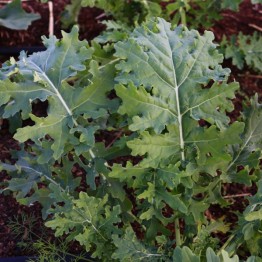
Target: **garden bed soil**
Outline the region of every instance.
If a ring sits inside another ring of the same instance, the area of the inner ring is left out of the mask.
[[[1,27],[0,28],[0,47],[10,47],[33,46],[42,46],[42,36],[48,36],[49,34],[48,30],[49,22],[49,9],[48,4],[43,4],[39,1],[30,0],[32,1],[22,3],[24,8],[28,12],[32,12],[41,14],[41,19],[35,21],[31,24],[27,30],[23,30],[17,31]],[[104,25],[100,23],[96,18],[100,15],[102,11],[96,8],[82,8],[79,17],[79,22],[80,38],[90,40],[97,36],[104,29]],[[57,0],[53,1],[54,27],[54,34],[57,38],[61,38],[61,25],[60,18],[66,4],[68,4],[69,0]],[[69,30],[63,29],[65,31]],[[1,9],[1,3],[0,6]]]
[[[0,195],[0,257],[8,257],[34,254],[26,249],[18,248],[18,243],[25,243],[30,240],[31,241],[37,240],[37,235],[41,236],[43,229],[47,233],[47,240],[53,239],[53,234],[50,229],[45,229],[41,217],[41,208],[39,204],[35,204],[30,207],[19,205],[12,196],[4,193]],[[232,34],[236,34],[241,31],[245,34],[251,34],[262,26],[262,11],[259,5],[251,5],[250,1],[246,0],[241,4],[239,13],[228,11],[222,12],[223,19],[215,24],[211,29],[214,33],[218,42],[224,33],[228,37]],[[27,31],[16,31],[0,28],[0,47],[41,46],[41,35],[48,35],[48,22],[49,16],[47,4],[41,4],[34,1],[24,4],[25,10],[30,11],[39,12],[42,16],[41,20],[34,22]],[[235,106],[235,110],[230,115],[233,122],[239,115],[239,113],[242,108],[241,103],[245,96],[250,96],[257,92],[262,99],[262,80],[260,76],[246,68],[242,71],[231,65],[231,62],[226,60],[224,65],[231,68],[232,72],[231,79],[240,82],[241,87],[241,91],[234,100]],[[84,8],[81,13],[79,21],[80,25],[80,38],[90,40],[99,34],[103,30],[104,26],[98,23],[96,18],[102,11],[94,8]],[[246,202],[242,196],[231,199],[232,206],[223,209],[217,205],[212,205],[206,213],[206,216],[210,219],[216,219],[224,216],[228,223],[234,224],[237,218],[236,213],[245,209]],[[16,218],[20,219],[22,214],[33,215],[36,220],[33,229],[35,236],[31,240],[26,233],[17,237],[12,231],[10,227],[10,221]],[[0,161],[10,160],[10,151],[19,147],[8,130],[8,122],[4,120],[1,124],[0,137]],[[223,192],[226,195],[254,194],[256,191],[256,186],[248,187],[236,184],[224,185]],[[59,21],[59,18],[67,0],[56,0],[54,3],[54,15],[55,21]],[[61,26],[59,22],[55,22],[55,35],[59,38],[61,35]],[[71,252],[77,253],[82,249],[77,243],[73,243],[71,247]],[[0,172],[0,182],[9,179],[5,172]],[[97,140],[110,139],[114,139],[114,134],[107,135]],[[82,171],[76,167],[74,171],[75,174],[85,175]],[[226,236],[221,236],[222,243],[226,240]],[[1,63],[8,57],[1,57]]]

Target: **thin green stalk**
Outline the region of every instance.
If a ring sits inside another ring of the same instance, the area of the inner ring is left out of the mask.
[[[181,246],[182,242],[181,244],[181,236],[180,231],[179,218],[176,218],[175,221],[175,232],[176,242],[176,246]]]

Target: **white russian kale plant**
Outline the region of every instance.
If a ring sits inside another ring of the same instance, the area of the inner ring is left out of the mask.
[[[4,162],[1,168],[9,171],[12,177],[4,189],[14,191],[18,201],[23,204],[30,204],[38,200],[43,206],[43,219],[49,218],[45,225],[55,230],[56,236],[68,235],[68,240],[77,239],[94,258],[106,261],[238,261],[236,254],[239,246],[253,246],[252,255],[248,261],[259,261],[261,237],[261,176],[259,169],[262,145],[262,127],[261,106],[255,97],[244,111],[240,122],[231,123],[227,113],[234,109],[232,101],[238,88],[237,82],[227,83],[230,71],[221,67],[223,56],[216,50],[213,33],[206,31],[202,37],[197,31],[181,27],[173,29],[169,23],[162,19],[152,19],[134,30],[125,41],[116,42],[113,50],[107,47],[103,48],[94,42],[91,47],[84,41],[79,41],[76,27],[68,34],[63,32],[63,40],[57,40],[54,36],[43,41],[48,50],[28,56],[22,53],[18,61],[11,60],[4,65],[1,71],[2,79],[0,86],[2,116],[12,122],[12,118],[32,119],[31,125],[17,128],[14,137],[20,144],[22,150],[16,153],[16,166]],[[250,205],[240,217],[239,224],[231,234],[232,239],[237,238],[239,242],[228,242],[218,254],[218,240],[210,234],[218,231],[227,232],[230,226],[222,221],[211,221],[206,218],[205,212],[211,204],[229,205],[221,194],[221,184],[236,182],[250,186],[252,181],[257,183],[259,189],[256,195],[250,199]],[[40,100],[49,102],[46,116],[35,116],[31,105]],[[74,165],[80,166],[86,175],[86,190],[79,192],[80,179],[75,177],[72,172]],[[107,131],[120,132],[120,137],[107,145],[95,139]],[[129,161],[119,165],[122,156]],[[38,182],[44,183],[45,187],[38,188]],[[29,138],[35,143],[26,143]]]

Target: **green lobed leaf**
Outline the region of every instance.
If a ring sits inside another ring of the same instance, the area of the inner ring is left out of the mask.
[[[262,262],[262,258],[257,256],[250,256],[247,260],[246,262]]]
[[[237,167],[240,166],[245,167],[247,176],[249,172],[252,168],[258,168],[259,162],[259,158],[261,157],[262,143],[262,105],[258,103],[258,98],[256,95],[251,101],[251,106],[247,107],[244,112],[244,116],[246,124],[241,143],[237,146],[232,147],[233,158],[230,164],[226,170],[233,173],[232,177],[233,179],[239,175],[235,174]]]
[[[172,261],[176,262],[183,261],[198,262],[202,261],[199,256],[193,253],[191,249],[186,246],[182,247],[176,247],[173,253],[173,259]],[[222,250],[220,255],[216,255],[216,254],[212,248],[207,248],[206,252],[206,256],[204,261],[211,262],[239,262],[240,260],[238,256],[236,255],[232,257],[230,257],[229,253],[224,250],[225,249]],[[260,262],[261,258],[253,256],[251,256],[246,260],[249,262],[253,261]]]
[[[32,167],[25,161],[22,160],[17,162],[15,166],[7,164],[1,163],[1,169],[11,172],[16,172],[21,176],[12,178],[8,183],[8,186],[3,190],[9,190],[13,191],[17,193],[17,197],[18,201],[19,199],[24,197],[29,193],[31,189],[36,189],[37,187],[37,182],[40,182],[40,177],[41,179],[42,172]]]
[[[30,26],[33,21],[40,19],[40,15],[39,14],[29,13],[25,12],[23,8],[22,7],[21,0],[13,0],[13,1],[2,8],[0,10],[0,26],[3,26],[10,29],[17,30],[25,30]]]
[[[63,28],[67,28],[77,23],[79,14],[81,9],[81,1],[83,0],[72,0],[71,3],[65,6],[64,10],[61,15],[61,20]]]
[[[96,7],[102,9],[106,15],[114,17],[114,21],[115,20],[124,26],[127,25],[131,28],[140,23],[144,21],[149,17],[154,16],[158,16],[162,13],[161,4],[160,6],[161,0],[147,1],[143,1],[139,0],[129,1],[126,2],[121,0],[82,0],[82,6]]]
[[[44,187],[42,188],[38,188],[39,183],[42,183],[43,186],[49,183],[55,183],[50,167],[46,165],[38,165],[35,158],[30,155],[23,152],[19,152],[17,156],[19,158],[15,165],[0,163],[0,169],[8,172],[11,177],[11,179],[7,181],[7,185],[3,191],[8,190],[13,192],[16,199],[20,204],[25,205],[31,205],[38,201],[43,207],[42,211],[42,215],[43,219],[46,219],[48,215],[47,211],[54,202],[53,202],[49,196],[50,190]]]
[[[183,248],[177,247],[176,248],[174,251],[173,256],[173,261],[176,262],[185,261],[200,262],[200,258],[191,251],[188,247],[184,246]]]
[[[48,97],[52,95],[51,91],[40,87],[36,83],[32,82],[24,82],[20,83],[12,82],[8,79],[5,80],[0,82],[0,99],[1,97],[0,103],[1,107],[3,104],[4,108],[3,118],[9,118],[13,116],[17,113],[22,109],[22,118],[24,119],[28,118],[29,114],[32,110],[31,105],[31,101],[38,99],[44,102]]]
[[[250,67],[254,69],[259,72],[261,72],[262,64],[262,52],[260,46],[261,48],[262,42],[262,35],[259,33],[255,32],[252,36],[247,35],[247,36],[240,33],[238,36],[239,49],[244,53],[245,59],[246,64]]]
[[[258,72],[261,72],[262,64],[262,58],[261,49],[260,47],[262,43],[262,38],[260,33],[256,32],[252,35],[245,35],[241,32],[237,35],[232,35],[229,41],[225,40],[223,42],[225,56],[226,58],[230,58],[232,59],[232,63],[238,67],[239,69],[243,69],[245,63],[251,68]]]
[[[72,206],[65,209],[58,205],[59,212],[56,213],[54,208],[55,215],[53,219],[47,222],[46,221],[46,226],[55,230],[55,235],[59,236],[70,233],[69,238],[73,238],[78,241],[89,251],[92,249],[92,257],[100,257],[104,256],[108,257],[107,251],[101,243],[107,243],[111,237],[112,234],[119,234],[119,229],[113,225],[120,222],[120,206],[111,207],[107,204],[108,200],[108,196],[107,195],[102,199],[89,196],[84,192],[79,192],[79,199],[75,199],[71,198]],[[57,194],[61,194],[61,192]]]
[[[211,248],[207,248],[206,253],[206,257],[208,262],[220,262],[220,259],[219,258]]]
[[[54,36],[49,39],[44,38],[44,44],[48,47],[46,51],[35,53],[27,57],[23,52],[20,56],[20,60],[16,64],[16,70],[12,70],[14,75],[18,74],[23,78],[12,82],[7,79],[0,82],[0,88],[1,104],[4,108],[4,117],[9,117],[21,111],[23,119],[29,117],[34,121],[34,125],[21,128],[18,129],[14,137],[20,142],[24,142],[29,139],[33,140],[36,144],[41,146],[44,139],[49,140],[48,137],[52,138],[51,148],[53,152],[53,156],[56,160],[61,157],[67,144],[73,145],[78,155],[94,146],[94,132],[98,129],[91,123],[88,128],[88,122],[83,126],[78,126],[77,119],[84,114],[84,118],[106,118],[108,109],[113,111],[117,105],[114,100],[108,100],[107,93],[113,88],[114,82],[113,76],[115,71],[112,63],[99,68],[98,63],[94,61],[90,62],[88,69],[84,63],[91,60],[92,49],[88,47],[87,41],[78,41],[78,28],[74,27],[70,33],[63,33],[63,40],[57,40]],[[31,103],[37,100],[48,101],[47,117],[38,117],[32,114]],[[73,86],[68,82],[80,72],[84,71],[89,80],[87,86],[81,87],[76,84]],[[21,93],[26,94],[21,97]]]
[[[109,177],[117,179],[128,186],[128,188],[133,188],[137,200],[136,204],[140,211],[139,214],[139,218],[146,221],[151,221],[153,217],[161,221],[161,223],[165,225],[169,222],[173,222],[173,216],[168,218],[163,216],[163,208],[168,205],[174,210],[178,210],[182,213],[187,213],[188,209],[187,203],[185,201],[177,191],[177,186],[181,183],[188,188],[192,187],[192,182],[190,179],[191,174],[179,170],[178,165],[174,166],[170,165],[165,167],[158,168],[154,170],[137,165],[133,166],[131,163],[127,162],[126,168],[116,164],[112,167],[112,171],[109,173]],[[167,187],[171,191],[167,192]]]
[[[114,244],[117,248],[117,250],[113,253],[112,258],[116,259],[119,261],[157,261],[161,258],[161,254],[154,253],[154,251],[149,249],[142,243],[138,240],[132,228],[128,227],[125,231],[125,235],[122,238],[116,235],[112,236]]]
[[[147,130],[141,133],[139,138],[133,140],[128,142],[127,144],[132,150],[132,155],[141,155],[141,156],[146,154],[146,157],[142,160],[141,164],[145,167],[159,167],[160,163],[167,164],[171,162],[171,159],[174,159],[173,163],[176,163],[180,158],[180,153],[179,140],[177,136],[169,133],[157,135],[158,134],[150,134]]]
[[[17,192],[17,199],[25,197],[32,189],[37,189],[37,183],[41,181],[44,178],[48,180],[51,179],[51,175],[50,168],[46,165],[39,166],[33,157],[27,154],[20,153],[19,160],[13,165],[1,163],[1,170],[9,171],[13,178],[8,182],[8,186],[4,190],[9,190]]]
[[[49,188],[42,188],[38,189],[30,196],[23,198],[18,199],[18,202],[22,205],[32,206],[33,205],[37,202],[41,204],[42,208],[41,213],[42,213],[42,217],[44,220],[47,219],[47,218],[49,214],[49,210],[50,208],[54,203],[53,199],[49,196],[51,192]]]
[[[262,179],[260,179],[257,184],[258,189],[256,194],[253,196],[249,198],[250,204],[246,209],[244,212],[244,214],[245,220],[250,221],[258,220],[262,221]]]
[[[232,157],[227,151],[227,145],[238,144],[242,142],[240,136],[244,129],[244,124],[236,121],[226,129],[222,130],[219,133],[215,126],[212,126],[204,130],[195,129],[185,141],[185,143],[190,143],[191,141],[194,143],[198,153],[196,160],[198,167],[202,172],[206,172],[214,176],[216,175],[216,170],[225,170],[232,159]]]
[[[222,261],[225,262],[239,262],[239,257],[236,255],[231,258],[230,257],[228,253],[224,250],[222,250],[221,253]]]
[[[0,163],[0,170],[6,170],[11,177],[11,179],[7,181],[7,185],[4,190],[6,190],[14,192],[16,200],[21,204],[26,205],[31,205],[38,201],[42,206],[42,215],[43,219],[46,219],[49,213],[49,209],[58,202],[62,202],[67,203],[66,198],[61,199],[55,190],[67,192],[65,193],[75,195],[75,190],[80,184],[80,178],[75,178],[71,172],[74,164],[74,162],[65,157],[61,161],[60,165],[52,166],[45,163],[39,164],[36,157],[22,151],[20,151],[13,156],[18,159],[14,165]],[[57,197],[52,197],[54,195]]]
[[[234,11],[238,11],[240,3],[243,1],[241,0],[223,0],[221,6],[224,9],[230,9]]]
[[[148,203],[156,205],[156,207],[158,207],[162,201],[167,203],[173,210],[178,210],[182,213],[187,213],[187,207],[183,202],[180,197],[180,195],[174,195],[168,192],[164,189],[161,187],[149,182],[148,184],[148,188],[141,194],[136,197],[139,199],[148,199]]]
[[[162,19],[152,20],[134,30],[129,40],[116,44],[116,56],[123,60],[116,66],[120,73],[116,80],[121,83],[115,87],[118,96],[122,99],[122,104],[119,109],[120,114],[127,114],[130,118],[129,128],[140,133],[139,137],[128,143],[133,155],[144,155],[143,167],[158,167],[161,163],[165,164],[188,160],[196,157],[202,160],[203,154],[214,154],[213,163],[206,163],[211,167],[216,160],[217,155],[222,157],[226,145],[240,142],[239,135],[244,126],[237,123],[226,131],[229,120],[225,113],[233,109],[230,99],[234,98],[234,94],[238,87],[237,83],[227,84],[221,81],[225,81],[230,70],[221,68],[222,57],[218,52],[212,41],[214,37],[211,32],[205,32],[203,37],[193,30],[189,31],[181,26],[172,30],[171,25]],[[197,124],[201,118],[218,127],[202,128]],[[224,167],[231,159],[230,155],[221,160],[220,168]],[[210,89],[203,89],[211,80],[215,81]],[[194,147],[202,147],[197,152],[198,156],[192,155]],[[225,144],[221,145],[220,141],[227,137]],[[202,164],[207,162],[205,158]],[[206,150],[201,154],[202,149]]]
[[[226,38],[224,35],[221,43],[222,49],[226,59],[232,58],[232,62],[234,66],[235,64],[239,69],[243,69],[244,65],[244,55],[242,51],[242,50],[237,47],[237,37],[234,35],[233,34],[228,42]]]

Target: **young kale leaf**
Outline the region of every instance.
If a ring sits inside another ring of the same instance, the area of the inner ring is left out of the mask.
[[[33,140],[36,144],[41,145],[41,141],[48,135],[52,138],[53,142],[51,147],[53,151],[53,155],[54,159],[58,159],[64,153],[64,149],[67,144],[74,145],[78,154],[89,149],[94,143],[94,137],[95,127],[88,127],[78,126],[77,118],[85,114],[84,119],[104,117],[107,115],[107,110],[112,109],[115,105],[107,98],[107,94],[113,87],[114,64],[110,64],[100,69],[95,61],[91,61],[89,66],[88,63],[92,56],[92,49],[88,47],[87,42],[78,40],[78,30],[75,26],[70,34],[63,33],[63,39],[59,41],[54,36],[49,39],[44,38],[44,43],[47,48],[46,51],[36,53],[27,57],[23,52],[20,56],[19,61],[10,67],[14,70],[8,75],[14,75],[15,82],[7,79],[0,82],[0,92],[2,96],[1,104],[4,108],[4,112],[3,116],[7,118],[15,114],[21,110],[24,119],[29,116],[35,123],[33,126],[28,126],[18,129],[14,137],[20,142],[24,142],[29,139]],[[48,106],[47,117],[38,117],[31,113],[31,103],[37,99],[43,101],[48,100]],[[88,84],[84,88],[77,85],[72,86],[70,82],[78,73],[84,70],[89,80]],[[79,139],[74,135],[77,131],[79,134]],[[89,70],[85,69],[87,64]]]
[[[229,119],[225,113],[234,109],[230,99],[234,98],[234,94],[238,87],[237,83],[225,84],[229,70],[221,67],[222,57],[216,49],[216,45],[211,42],[215,38],[211,32],[205,32],[204,36],[200,36],[198,32],[194,30],[189,31],[181,26],[172,31],[171,25],[162,19],[153,20],[134,30],[130,37],[127,41],[116,44],[116,55],[123,60],[116,66],[120,73],[116,79],[121,83],[116,87],[117,95],[124,101],[119,109],[119,114],[126,114],[132,119],[129,126],[131,130],[139,132],[139,137],[128,143],[133,155],[147,155],[141,163],[146,167],[158,167],[161,163],[165,164],[169,162],[175,163],[179,161],[188,162],[195,158],[203,166],[208,160],[202,154],[216,154],[214,158],[225,153],[224,149],[227,144],[233,144],[241,142],[239,136],[243,129],[243,124],[237,122],[228,128]],[[199,126],[197,121],[201,119],[205,120],[213,126],[208,128]],[[215,81],[209,89],[203,88],[208,85],[210,81]],[[197,148],[197,154],[192,155],[192,148]],[[230,138],[221,143],[230,134]],[[226,163],[231,159],[225,159]]]

